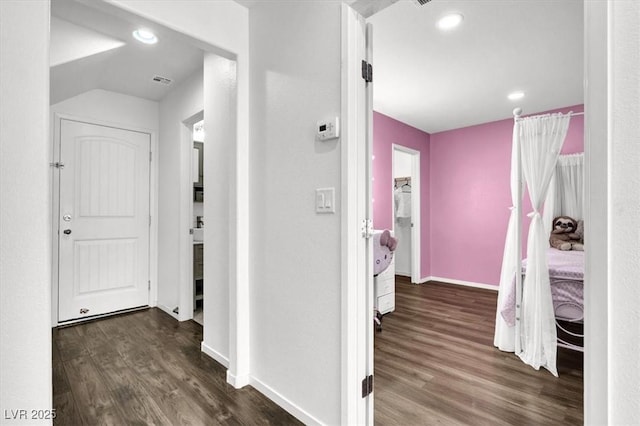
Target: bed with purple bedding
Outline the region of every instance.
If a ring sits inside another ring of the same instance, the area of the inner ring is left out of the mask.
[[[584,251],[563,251],[548,247],[547,256],[552,296],[556,319],[571,322],[583,322],[584,255]],[[515,283],[510,287],[503,304],[500,308],[501,315],[510,326],[515,326],[515,302],[516,296]],[[522,261],[522,275],[526,274],[527,259]]]

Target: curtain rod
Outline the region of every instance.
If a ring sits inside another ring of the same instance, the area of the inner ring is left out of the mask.
[[[526,117],[521,116],[522,112],[522,108],[516,108],[513,110],[514,120],[516,120],[517,121],[526,118],[534,117],[538,115],[536,115],[524,116]],[[570,112],[569,115],[572,116],[580,116],[584,115],[584,112],[579,112],[573,113],[575,112]],[[540,115],[545,115],[543,114],[537,114]]]

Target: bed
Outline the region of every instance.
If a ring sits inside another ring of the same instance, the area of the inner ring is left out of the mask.
[[[582,351],[582,326],[584,315],[583,303],[584,275],[584,251],[563,251],[552,248],[547,248],[547,256],[549,271],[551,292],[558,331],[558,342],[559,346]],[[509,326],[515,326],[515,280],[509,290],[500,309],[502,317]],[[522,275],[526,274],[527,259],[522,261]]]

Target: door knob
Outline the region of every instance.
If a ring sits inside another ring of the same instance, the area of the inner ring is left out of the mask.
[[[66,229],[62,232],[67,235],[71,234],[72,230],[71,232],[71,229]]]

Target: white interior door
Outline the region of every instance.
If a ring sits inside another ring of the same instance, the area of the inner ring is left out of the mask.
[[[149,233],[150,221],[149,192],[150,134],[63,119],[60,126],[60,162],[65,166],[60,170],[58,239],[59,266],[58,321],[63,322],[148,305],[149,301]]]
[[[343,114],[341,147],[343,159],[342,222],[344,230],[343,237],[343,319],[342,342],[343,350],[342,415],[341,424],[373,425],[373,402],[372,385],[373,373],[374,313],[373,309],[372,214],[372,83],[364,77],[372,56],[371,43],[372,29],[360,14],[343,3]]]

